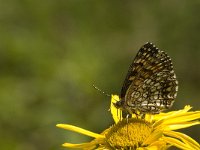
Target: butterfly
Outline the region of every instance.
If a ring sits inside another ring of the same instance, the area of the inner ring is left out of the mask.
[[[129,69],[122,87],[120,96],[120,100],[113,104],[115,107],[120,109],[127,114],[139,114],[137,113],[144,114],[148,113],[151,114],[157,114],[166,109],[170,108],[174,104],[174,100],[177,96],[178,86],[178,82],[176,76],[174,72],[172,63],[171,59],[165,52],[158,49],[154,44],[148,42],[140,48],[137,54],[129,68]]]

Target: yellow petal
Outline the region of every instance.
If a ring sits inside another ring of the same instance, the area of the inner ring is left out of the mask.
[[[151,133],[151,137],[150,135],[144,142],[143,145],[150,144],[158,140],[163,134],[163,132],[161,131],[155,131]]]
[[[77,144],[66,143],[62,144],[63,147],[72,148],[86,149],[93,149],[97,146],[93,145],[89,144],[91,143],[85,143]]]
[[[179,141],[179,140],[169,137],[163,137],[162,139],[168,143],[172,145],[177,147],[178,148],[185,150],[195,150],[189,146],[188,145],[184,143]]]
[[[194,121],[193,123],[193,120],[196,120],[200,118],[200,111],[188,112],[187,111],[192,108],[188,106],[187,106],[182,110],[180,110],[172,113],[171,112],[169,116],[165,115],[166,116],[162,115],[161,115],[162,117],[158,120],[155,122],[153,126],[156,128],[163,128],[164,125],[168,125],[167,127],[169,127],[169,125],[180,125],[180,126],[178,127],[183,128],[184,126],[181,127],[181,123],[182,124],[185,124],[185,127],[189,127],[189,126],[199,124],[198,121]],[[157,114],[157,120],[158,118],[159,114],[158,116]],[[159,126],[161,125],[162,127]],[[174,126],[177,127],[179,126]]]
[[[180,139],[182,141],[186,144],[193,148],[193,149],[198,150],[200,149],[200,145],[193,139],[185,134],[179,132],[171,131],[167,131],[163,133],[165,134],[165,135],[176,138],[176,139]]]
[[[119,96],[117,95],[112,95],[111,99],[111,103],[110,107],[111,113],[116,124],[117,123],[122,119],[122,111],[121,110],[116,108],[113,104],[113,103],[117,103],[115,102],[119,101]]]
[[[200,124],[200,122],[198,121],[194,121],[192,122],[188,122],[181,124],[176,124],[166,125],[164,128],[163,126],[164,130],[175,130],[179,129],[188,128],[188,127]]]
[[[72,131],[86,135],[91,137],[98,138],[104,138],[104,136],[100,134],[95,133],[87,130],[83,129],[82,128],[71,125],[65,124],[57,124],[56,126],[60,128],[61,128]]]
[[[184,114],[171,117],[165,119],[163,123],[166,124],[173,124],[184,123],[190,121],[195,120],[200,118],[200,112],[186,112],[188,113],[184,113]]]

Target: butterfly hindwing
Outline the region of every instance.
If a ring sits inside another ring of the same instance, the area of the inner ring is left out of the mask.
[[[178,83],[174,72],[172,63],[170,58],[165,52],[158,49],[151,43],[147,43],[142,47],[141,47],[129,69],[122,88],[120,97],[122,102],[124,103],[120,103],[121,107],[126,110],[125,111],[133,113],[137,111],[144,113],[158,113],[162,110],[171,107],[177,94],[178,87]]]

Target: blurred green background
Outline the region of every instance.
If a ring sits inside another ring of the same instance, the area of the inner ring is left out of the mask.
[[[162,1],[157,2],[153,1],[137,1],[129,0],[125,1],[117,0],[112,0],[108,1],[104,0],[95,1],[89,0],[85,1],[77,0],[0,0],[0,149],[9,150],[55,150],[62,149],[61,144],[65,142],[71,142],[76,143],[89,141],[88,137],[60,129],[54,126],[58,123],[67,123],[79,126],[98,133],[102,131],[113,123],[112,117],[108,111],[110,102],[109,98],[95,90],[92,86],[92,83],[108,93],[119,94],[126,74],[129,66],[136,54],[139,48],[148,41],[153,42],[159,48],[167,52],[171,56],[179,82],[179,90],[177,99],[172,108],[175,110],[180,109],[189,104],[194,106],[193,110],[200,110],[200,41],[200,1],[197,0],[189,1],[184,0],[180,1],[176,0]],[[198,125],[182,131],[191,136],[199,142],[200,129]]]

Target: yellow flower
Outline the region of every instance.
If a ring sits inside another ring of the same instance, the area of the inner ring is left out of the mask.
[[[176,132],[175,130],[189,127],[195,125],[200,124],[198,120],[200,117],[200,111],[188,111],[192,108],[189,106],[185,106],[183,110],[173,111],[166,113],[162,113],[154,115],[150,114],[146,114],[144,118],[137,117],[133,115],[132,118],[122,119],[122,111],[115,108],[113,104],[120,99],[117,95],[113,95],[111,101],[111,108],[110,106],[111,113],[115,122],[116,123],[99,134],[71,125],[65,124],[57,124],[56,126],[64,129],[69,130],[83,134],[94,138],[95,139],[87,143],[74,144],[70,143],[64,143],[63,146],[69,148],[77,148],[87,150],[97,149],[98,150],[108,150],[115,149],[124,150],[128,149],[135,150],[163,150],[167,149],[172,146],[174,146],[180,149],[187,150],[200,150],[200,145],[195,140],[188,136],[180,132]]]

